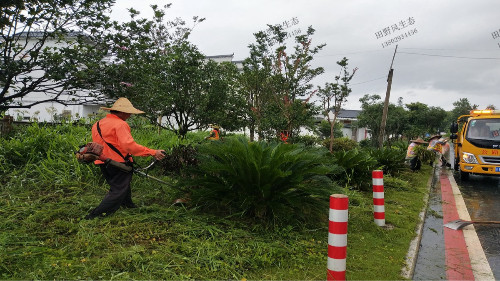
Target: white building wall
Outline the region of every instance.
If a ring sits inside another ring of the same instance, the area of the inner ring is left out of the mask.
[[[84,117],[86,117],[90,114],[94,114],[98,111],[99,105],[76,105],[66,106],[62,104],[54,102],[47,102],[35,105],[30,108],[12,108],[6,111],[6,114],[13,116],[15,121],[28,121],[37,120],[41,122],[50,122],[54,121],[54,115],[71,114],[72,119]],[[15,100],[14,103],[20,102],[20,103],[28,105],[37,102],[49,99],[52,97],[51,96],[43,93],[29,93],[23,98]],[[53,47],[61,46],[66,43],[58,43],[54,40],[47,40],[44,46]],[[65,101],[71,101],[72,96],[62,94],[59,99]],[[30,73],[30,76],[37,77],[41,77],[42,71],[38,70]],[[27,49],[34,44],[36,40],[29,40]],[[12,87],[9,92],[16,91]]]

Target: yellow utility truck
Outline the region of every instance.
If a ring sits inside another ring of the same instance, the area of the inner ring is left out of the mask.
[[[500,110],[471,110],[469,115],[461,115],[451,126],[450,130],[451,134],[450,138],[453,140],[455,157],[455,170],[459,171],[461,180],[467,180],[470,174],[489,175],[500,175]]]

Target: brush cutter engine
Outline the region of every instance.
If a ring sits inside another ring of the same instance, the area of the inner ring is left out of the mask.
[[[81,146],[80,148],[75,154],[76,157],[79,162],[87,164],[91,163],[99,159],[102,153],[104,147],[100,144],[95,142],[90,142],[86,144]]]

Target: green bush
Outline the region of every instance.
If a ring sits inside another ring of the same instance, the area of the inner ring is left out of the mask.
[[[390,147],[395,150],[404,151],[402,152],[406,153],[409,143],[406,141],[399,140],[392,143]]]
[[[320,135],[322,138],[326,138],[329,139],[330,137],[331,131],[331,127],[330,123],[326,120],[322,120],[319,124],[317,124],[316,130]],[[343,133],[342,130],[343,126],[342,123],[341,123],[337,121],[334,126],[334,138],[339,138],[343,137]]]
[[[358,142],[359,147],[362,148],[373,148],[374,146],[373,141],[371,139],[367,138],[367,139],[362,140]]]
[[[290,142],[293,143],[298,144],[302,144],[306,146],[313,146],[320,145],[321,143],[320,137],[308,135],[302,136],[298,135],[300,136],[294,136],[291,140]]]
[[[404,169],[407,169],[407,167],[404,162],[405,162],[406,151],[403,151],[398,149],[388,148],[385,147],[381,149],[373,149],[369,150],[372,157],[377,161],[379,168],[383,170],[385,175],[393,175]]]
[[[419,145],[417,145],[414,149],[415,154],[417,155],[423,164],[426,163],[428,163],[434,161],[436,157],[436,154],[433,152],[435,151],[427,150],[427,146]]]
[[[332,179],[343,186],[359,190],[370,190],[371,184],[371,172],[377,167],[377,160],[370,155],[370,153],[364,150],[353,149],[346,151],[342,150],[334,152],[332,156],[335,164],[342,168],[331,175]]]
[[[239,214],[257,219],[261,221],[279,224],[285,223],[312,222],[321,217],[327,207],[329,195],[339,190],[326,175],[331,172],[333,166],[326,155],[327,151],[323,149],[311,148],[293,144],[285,144],[258,142],[250,142],[244,138],[228,138],[223,142],[214,142],[200,146],[199,151],[199,165],[191,169],[192,176],[183,182],[184,187],[191,188],[192,203],[208,211],[216,211],[225,214]]]
[[[347,137],[342,137],[340,138],[334,138],[333,143],[332,150],[333,152],[340,151],[345,151],[355,149],[359,147],[358,143],[354,140],[351,139]],[[330,139],[327,139],[323,140],[323,146],[329,149],[330,143]]]

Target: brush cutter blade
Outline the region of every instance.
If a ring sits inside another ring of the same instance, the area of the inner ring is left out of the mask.
[[[462,229],[463,228],[468,225],[473,224],[473,222],[471,221],[465,221],[458,219],[444,224],[444,227],[447,227],[451,229],[458,230]]]

